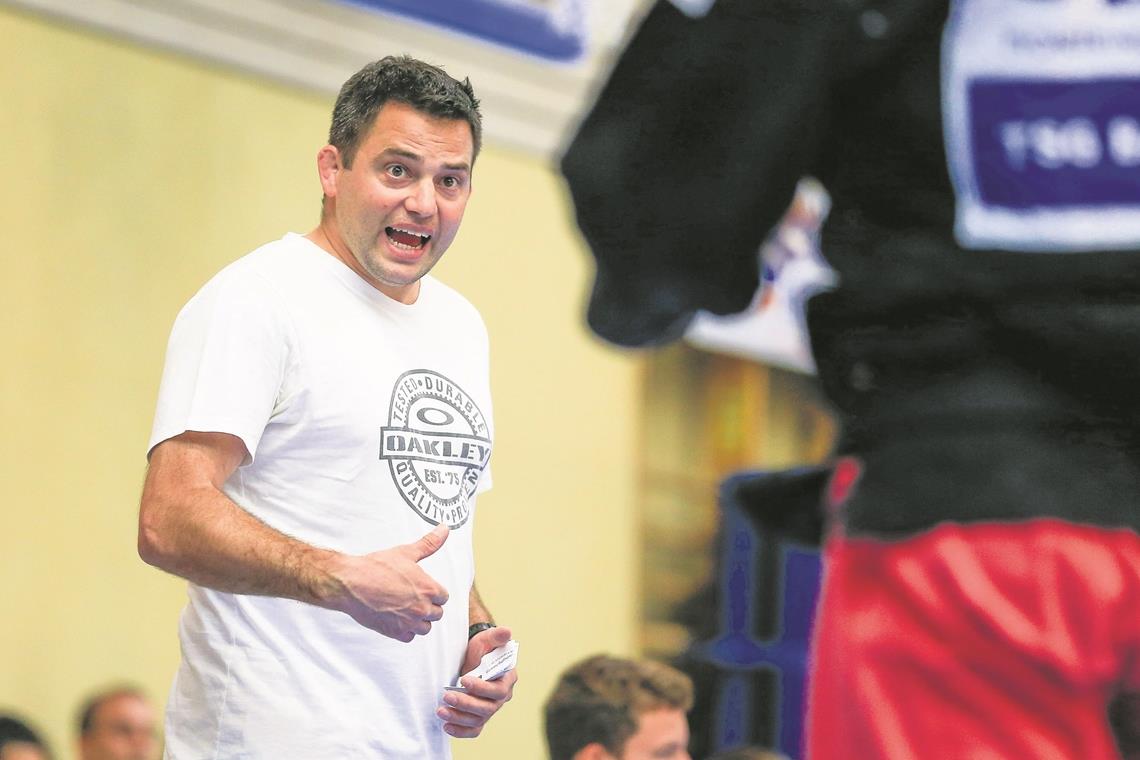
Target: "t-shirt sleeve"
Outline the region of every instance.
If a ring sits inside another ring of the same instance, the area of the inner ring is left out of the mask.
[[[262,434],[278,401],[291,351],[291,323],[280,297],[268,282],[252,272],[237,270],[233,266],[221,272],[187,303],[176,318],[169,340],[153,428],[148,446],[148,456],[159,443],[187,431],[228,433],[242,439],[247,452],[243,465],[253,462]]]

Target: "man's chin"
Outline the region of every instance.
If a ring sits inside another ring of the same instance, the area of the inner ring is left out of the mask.
[[[372,261],[365,269],[375,285],[384,286],[380,289],[395,289],[406,288],[413,285],[423,278],[433,267],[436,261],[422,258],[414,262],[394,262],[390,260],[384,260],[382,266],[376,266]]]
[[[401,286],[411,284],[423,276],[430,267],[426,266],[426,259],[422,256],[402,259],[394,257],[386,252],[384,256],[374,255],[362,262],[369,276],[379,282],[393,286]]]
[[[388,287],[406,287],[414,284],[427,274],[430,267],[418,266],[414,268],[402,269],[386,268],[380,272],[370,271],[370,276],[376,281]]]

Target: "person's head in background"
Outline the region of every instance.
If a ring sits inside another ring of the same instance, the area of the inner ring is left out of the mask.
[[[51,754],[46,745],[36,732],[20,719],[10,715],[0,715],[0,760],[51,760]]]
[[[544,707],[544,724],[551,760],[688,760],[689,731],[686,714],[693,704],[692,680],[680,671],[658,662],[596,655],[575,664],[563,672]]]
[[[786,756],[778,752],[768,749],[752,746],[741,746],[720,750],[709,756],[704,760],[789,760]]]
[[[141,690],[131,686],[121,686],[96,692],[84,702],[78,714],[78,760],[156,760],[158,753],[157,720],[156,711],[149,699]]]

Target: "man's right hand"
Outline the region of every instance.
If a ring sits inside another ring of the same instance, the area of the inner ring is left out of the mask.
[[[441,619],[449,593],[419,566],[419,562],[438,551],[446,541],[449,531],[447,525],[441,524],[415,542],[361,556],[338,555],[331,572],[339,588],[339,594],[327,605],[349,615],[360,624],[391,638],[407,643],[416,636],[428,634],[432,623]]]

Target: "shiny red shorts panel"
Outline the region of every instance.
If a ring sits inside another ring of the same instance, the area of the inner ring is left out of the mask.
[[[1106,705],[1116,692],[1140,690],[1140,538],[1132,531],[1103,529],[1049,518],[1022,523],[947,524],[906,540],[888,541],[831,536],[825,548],[824,577],[813,642],[807,718],[807,747],[809,760],[902,760],[938,758],[970,760],[1103,760],[1119,758],[1106,718]]]

